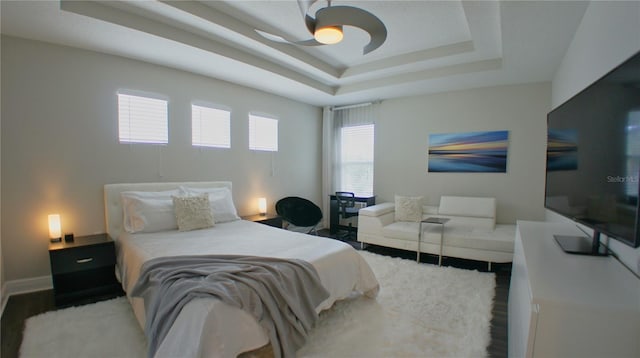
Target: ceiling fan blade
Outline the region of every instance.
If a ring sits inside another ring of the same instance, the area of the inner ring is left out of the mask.
[[[316,38],[312,38],[308,40],[307,40],[292,42],[293,44],[303,46],[320,46],[327,45],[322,43],[321,43],[316,40],[314,39]]]
[[[305,24],[310,33],[313,35],[317,27],[333,26],[342,26],[344,25],[357,27],[367,32],[370,36],[370,42],[363,49],[363,54],[367,54],[377,49],[386,41],[387,33],[386,27],[379,18],[367,11],[359,8],[348,6],[331,6],[319,9],[316,13],[314,18],[306,13],[313,4],[320,0],[298,0],[298,5],[304,17]],[[255,31],[265,38],[271,41],[298,45],[303,46],[318,46],[325,45],[312,38],[308,40],[296,41],[287,39],[282,36],[269,33],[256,29]]]
[[[254,31],[266,39],[274,42],[285,43],[291,43],[279,35],[272,34],[261,30],[255,29]]]
[[[298,45],[301,46],[318,46],[325,45],[312,38],[308,40],[303,40],[297,41],[285,38],[285,37],[264,31],[255,28],[256,33],[257,33],[266,39],[274,42]],[[315,19],[306,14],[311,6],[319,0],[297,0],[298,6],[302,16],[303,16],[306,25],[309,30],[309,32],[313,35],[315,27]]]
[[[295,41],[286,39],[284,37],[256,29],[255,31],[260,35],[266,39],[275,42],[288,44],[292,44],[302,46],[320,46],[325,44],[318,42],[313,38],[308,40]]]
[[[307,14],[304,17],[305,24],[309,32],[313,35],[315,31],[316,23],[316,19]]]
[[[323,26],[335,26],[344,25],[357,27],[369,33],[370,37],[370,41],[363,49],[364,54],[370,53],[378,48],[385,42],[387,35],[387,31],[385,25],[379,18],[367,11],[362,9],[349,6],[332,6],[317,10],[314,29],[309,31],[315,32],[315,25],[321,24]]]
[[[315,22],[316,24],[315,18],[311,17],[308,13],[311,6],[319,0],[297,0],[298,6],[307,28],[310,33],[314,35],[315,26]]]
[[[312,5],[319,0],[297,0],[298,6],[302,16],[304,17],[308,15],[307,14]]]

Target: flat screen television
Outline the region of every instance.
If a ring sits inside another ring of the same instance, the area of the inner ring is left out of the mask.
[[[592,229],[594,233],[591,238],[557,236],[556,240],[564,250],[570,253],[594,255],[606,254],[599,243],[601,233],[632,247],[640,247],[640,212],[638,199],[640,182],[640,51],[613,70],[549,113],[547,117],[548,130],[545,197],[545,207]]]

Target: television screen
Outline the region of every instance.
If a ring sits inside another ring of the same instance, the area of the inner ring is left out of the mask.
[[[546,173],[545,207],[562,215],[584,224],[615,239],[634,247],[640,246],[639,208],[638,202],[640,162],[640,52],[548,114],[547,168]]]

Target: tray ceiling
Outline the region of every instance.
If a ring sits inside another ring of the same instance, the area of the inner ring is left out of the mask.
[[[1,1],[2,33],[71,46],[142,60],[244,85],[316,105],[336,105],[460,89],[506,84],[549,81],[563,57],[589,2],[570,1],[332,1],[332,5],[345,5],[359,7],[374,14],[383,21],[388,31],[387,41],[378,49],[366,55],[361,50],[369,42],[368,33],[356,28],[345,26],[345,38],[340,44],[315,47],[302,47],[270,41],[255,30],[259,30],[299,40],[311,39],[296,1]],[[322,0],[312,4],[312,11],[327,5]]]

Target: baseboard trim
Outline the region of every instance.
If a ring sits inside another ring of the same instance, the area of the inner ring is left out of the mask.
[[[13,295],[26,293],[50,289],[54,288],[53,287],[51,276],[47,275],[47,276],[36,277],[32,278],[16,280],[9,281],[5,283],[5,288],[3,291],[3,298]]]
[[[5,308],[8,300],[7,290],[6,287],[6,283],[2,285],[2,286],[0,289],[0,297],[2,297],[1,304],[0,317],[2,317]]]
[[[1,296],[2,298],[0,316],[1,318],[9,298],[12,295],[27,293],[45,290],[54,288],[53,287],[51,276],[43,276],[39,277],[8,281],[1,287]]]

